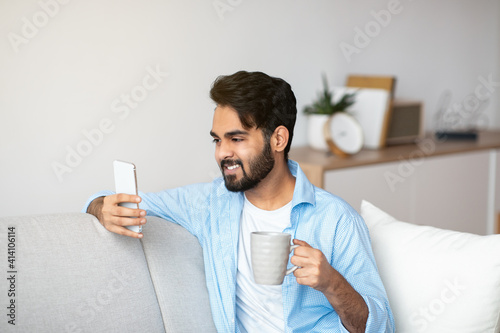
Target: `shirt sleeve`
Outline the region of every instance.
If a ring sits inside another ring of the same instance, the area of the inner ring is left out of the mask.
[[[138,192],[142,199],[140,204],[140,208],[146,210],[148,216],[157,216],[180,225],[187,229],[191,234],[198,235],[205,224],[203,223],[209,215],[210,208],[209,203],[211,184],[194,184],[186,186],[154,193],[148,193]]]
[[[140,196],[142,200],[138,207],[147,211],[147,215],[160,217],[171,222],[181,225],[193,234],[198,235],[203,224],[199,222],[205,218],[209,211],[208,203],[209,203],[210,184],[194,184],[186,186],[154,193],[147,193],[139,191],[138,195]],[[113,191],[101,191],[90,196],[81,211],[86,213],[89,205],[94,200],[99,197],[115,194]]]
[[[334,268],[338,270],[351,285],[363,298],[368,308],[369,312],[366,328],[366,332],[394,332],[394,324],[393,317],[385,290],[378,272],[371,246],[371,243],[368,230],[361,216],[354,212],[346,212],[337,225],[337,229],[335,235],[334,247],[332,260]],[[342,329],[346,332],[345,328],[341,325]]]

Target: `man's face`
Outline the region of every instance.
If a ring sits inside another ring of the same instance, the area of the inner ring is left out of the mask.
[[[231,191],[235,192],[248,190],[253,188],[270,173],[274,166],[274,158],[269,141],[264,143],[264,138],[262,130],[253,128],[249,129],[245,129],[242,125],[236,112],[231,107],[225,106],[226,107],[217,106],[214,114],[212,131],[210,132],[216,145],[215,154],[215,158],[221,169],[226,188]]]

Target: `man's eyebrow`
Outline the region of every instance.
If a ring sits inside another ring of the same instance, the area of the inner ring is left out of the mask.
[[[232,137],[238,135],[246,135],[250,134],[246,131],[240,130],[235,130],[233,131],[227,132],[223,135],[226,137]],[[210,130],[210,135],[213,137],[219,137],[215,132],[211,131]]]

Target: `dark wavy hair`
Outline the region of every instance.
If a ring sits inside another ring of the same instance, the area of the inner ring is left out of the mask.
[[[293,136],[294,127],[296,120],[297,111],[296,104],[296,99],[290,85],[282,79],[273,77],[261,72],[252,72],[240,71],[231,75],[219,76],[214,82],[210,91],[210,97],[218,106],[229,106],[235,109],[244,128],[257,128],[262,129],[265,139],[268,143],[274,131],[278,126],[285,126],[289,132],[289,139],[286,147],[284,151],[285,155],[285,160],[287,160]]]

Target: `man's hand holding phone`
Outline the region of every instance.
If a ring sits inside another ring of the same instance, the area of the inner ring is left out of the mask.
[[[127,202],[140,203],[141,199],[138,195],[132,195],[121,193],[97,198],[88,206],[87,212],[97,217],[102,225],[109,231],[122,235],[137,238],[142,238],[143,236],[142,232],[137,232],[127,229],[127,227],[140,225],[141,226],[146,223],[146,211],[135,208],[129,208],[119,205]]]
[[[87,212],[97,217],[103,226],[110,231],[118,234],[136,238],[143,238],[142,225],[146,223],[146,211],[139,209],[139,204],[141,199],[138,195],[137,185],[136,166],[132,163],[115,160],[113,163],[114,168],[115,188],[117,194],[103,197],[96,198],[88,207]]]
[[[127,202],[140,203],[141,199],[139,196],[120,193],[108,196],[96,198],[89,206],[87,212],[97,217],[102,225],[109,231],[122,235],[137,238],[142,238],[143,236],[142,232],[137,232],[127,229],[127,227],[136,226],[139,224],[141,226],[146,223],[146,211],[135,208],[129,208],[119,205]]]

